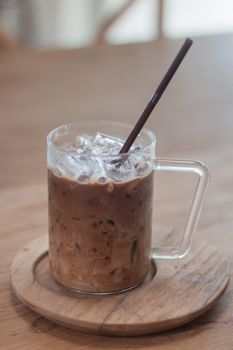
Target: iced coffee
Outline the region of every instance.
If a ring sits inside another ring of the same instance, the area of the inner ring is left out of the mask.
[[[60,140],[59,135],[50,140],[48,155],[49,226],[49,252],[51,272],[56,281],[65,286],[79,291],[93,293],[106,293],[130,289],[142,283],[150,271],[151,227],[153,184],[153,172],[152,165],[153,151],[147,148],[138,140],[127,155],[118,155],[125,139],[100,132],[80,135],[76,132]]]

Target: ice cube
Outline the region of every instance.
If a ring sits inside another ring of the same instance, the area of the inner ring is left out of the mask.
[[[87,183],[90,179],[91,178],[87,175],[83,174],[81,175],[76,179],[80,182],[83,183]]]
[[[152,163],[148,157],[142,153],[140,154],[134,154],[132,153],[130,157],[130,161],[133,166],[134,166],[135,170],[137,176],[144,176],[149,173],[149,172],[152,167],[151,165]]]
[[[87,152],[91,150],[92,149],[93,141],[93,137],[89,135],[78,135],[75,139],[75,140],[73,144],[74,148],[76,149],[78,153]]]
[[[95,136],[94,141],[96,145],[104,146],[106,145],[113,146],[117,144],[118,146],[119,144],[121,145],[123,141],[122,139],[118,138],[108,135],[107,135],[103,133],[97,132]]]
[[[107,179],[106,177],[102,176],[98,178],[98,182],[104,184],[102,183],[106,183]]]
[[[56,166],[52,168],[53,174],[58,177],[61,177],[62,175],[62,173]]]
[[[130,149],[129,152],[130,153],[135,153],[140,151],[141,149],[142,148],[138,145],[135,145],[133,144]]]
[[[61,148],[66,151],[71,151],[73,149],[73,145],[71,143],[65,142],[61,144]]]
[[[99,155],[102,154],[118,154],[123,144],[123,140],[118,138],[113,137],[102,133],[97,132],[95,137],[93,141],[93,148],[97,151]]]
[[[56,165],[56,169],[55,170],[60,172],[63,176],[66,176],[74,178],[79,171],[80,167],[78,167],[76,162],[74,158],[72,156],[68,155],[64,155],[57,159]]]
[[[114,180],[115,181],[119,182],[129,180],[135,177],[136,171],[135,173],[135,168],[130,162],[128,158],[124,159],[120,158],[120,159],[109,160],[104,162],[107,176]]]
[[[90,154],[90,157],[93,163],[93,175],[92,177],[97,180],[100,177],[105,177],[106,175],[104,164],[104,160],[103,157],[99,156],[99,151],[94,148]]]
[[[84,155],[81,156],[75,153],[72,153],[68,155],[64,155],[57,160],[56,165],[56,170],[59,170],[62,175],[68,177],[72,179],[78,179],[81,177],[82,180],[85,175],[85,181],[90,178],[94,170],[94,166],[92,160],[87,157],[83,156]]]

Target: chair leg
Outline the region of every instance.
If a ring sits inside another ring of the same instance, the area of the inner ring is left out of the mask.
[[[157,18],[158,26],[157,25],[158,33],[158,39],[160,39],[164,37],[163,28],[164,22],[163,24],[164,20],[164,1],[166,0],[157,0],[158,2],[158,14]]]
[[[138,0],[129,0],[124,4],[123,4],[121,8],[112,16],[103,23],[100,29],[94,42],[94,45],[106,44],[106,35],[108,31],[111,27],[122,15],[128,11],[128,9]]]

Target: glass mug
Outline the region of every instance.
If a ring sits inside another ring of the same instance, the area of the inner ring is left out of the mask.
[[[73,143],[78,135],[94,135],[98,132],[125,140],[133,127],[119,122],[98,121],[93,122],[80,122],[63,125],[50,132],[47,139],[48,147],[48,181],[49,203],[49,256],[51,273],[56,281],[67,288],[80,292],[92,294],[109,294],[132,289],[141,284],[150,272],[152,258],[178,259],[183,257],[188,253],[192,237],[197,225],[209,178],[209,172],[205,165],[196,161],[157,159],[155,155],[156,138],[152,132],[144,128],[135,141],[142,146],[126,154],[110,154],[80,156],[74,152]],[[191,209],[184,232],[180,248],[167,249],[151,248],[152,224],[153,177],[154,171],[162,171],[196,173],[199,178]],[[89,180],[86,172],[91,170],[96,175],[94,180]],[[103,176],[103,165],[108,174]]]

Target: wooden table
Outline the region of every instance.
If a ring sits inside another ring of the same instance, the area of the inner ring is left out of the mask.
[[[1,237],[0,313],[0,347],[5,350],[12,349],[122,349],[233,349],[233,287],[232,282],[218,305],[201,318],[184,327],[157,335],[134,338],[112,338],[82,334],[56,325],[42,318],[22,305],[10,290],[8,276],[10,264],[16,252],[32,239],[47,232],[46,176],[46,135],[51,128],[68,121],[99,119],[104,119],[134,122],[180,46],[182,41],[159,41],[155,43],[114,47],[101,47],[78,50],[54,52],[6,53],[0,55],[0,139],[1,171],[0,175]],[[225,35],[197,39],[188,56],[176,75],[147,125],[156,133],[158,138],[157,153],[160,157],[195,159],[204,160],[213,176],[199,225],[197,234],[219,248],[220,252],[232,263],[233,251],[232,231],[233,227],[233,70],[233,35]],[[157,227],[177,227],[177,238],[187,216],[195,179],[176,175],[156,175],[156,210],[154,216],[158,223]]]

